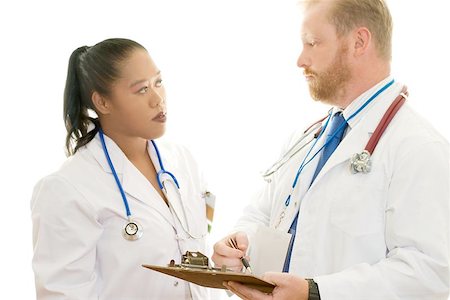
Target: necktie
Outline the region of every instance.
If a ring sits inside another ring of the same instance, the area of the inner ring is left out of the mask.
[[[330,124],[330,128],[328,132],[325,146],[322,151],[320,159],[310,184],[311,185],[320,171],[339,144],[342,139],[345,130],[347,126],[346,121],[342,114],[342,112],[338,112],[333,116]],[[283,268],[283,272],[289,272],[289,267],[291,258],[292,250],[295,238],[295,233],[297,225],[299,213],[298,212],[290,227],[289,231],[292,235],[290,243],[288,247],[287,255],[285,261]]]
[[[342,114],[342,112],[338,112],[333,116],[327,136],[326,144],[322,151],[321,156],[314,174],[312,178],[311,183],[312,184],[322,168],[326,162],[335,150],[339,144],[342,139],[344,132],[346,128],[346,121]]]

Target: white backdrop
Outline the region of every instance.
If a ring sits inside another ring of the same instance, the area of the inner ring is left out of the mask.
[[[328,108],[310,100],[301,72],[295,65],[300,49],[300,13],[295,0],[215,0],[79,1],[19,0],[0,3],[0,27],[2,39],[0,48],[1,110],[0,126],[1,134],[0,158],[1,174],[1,227],[3,231],[0,261],[0,299],[31,299],[35,297],[31,266],[32,246],[29,202],[33,186],[39,178],[57,169],[64,160],[64,143],[65,133],[62,117],[62,97],[68,58],[76,47],[93,44],[109,37],[124,37],[135,39],[147,48],[163,73],[164,82],[168,93],[169,113],[167,138],[188,146],[203,167],[212,191],[217,195],[216,216],[211,241],[217,240],[230,229],[244,206],[262,182],[259,173],[275,160],[284,141],[295,128],[302,128],[325,114]],[[449,139],[450,135],[447,107],[449,101],[447,73],[450,68],[448,32],[450,25],[446,0],[412,1],[390,0],[389,4],[395,21],[393,73],[396,79],[407,84],[410,91],[410,103],[427,118]]]

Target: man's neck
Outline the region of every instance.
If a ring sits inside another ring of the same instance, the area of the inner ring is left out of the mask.
[[[343,91],[342,95],[338,95],[334,102],[334,105],[343,109],[344,109],[349,105],[362,94],[386,78],[390,75],[390,68],[388,65],[384,68],[380,68],[371,70],[364,70],[364,73],[360,73],[362,76],[354,76],[350,82],[349,81]]]

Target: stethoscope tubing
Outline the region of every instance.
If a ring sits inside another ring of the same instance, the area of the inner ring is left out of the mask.
[[[262,174],[264,178],[268,177],[279,170],[280,168],[294,156],[312,142],[316,138],[314,136],[305,143],[296,149],[297,146],[304,141],[306,137],[316,130],[320,129],[320,134],[322,127],[321,123],[315,123],[309,127],[296,142],[287,150],[283,156],[279,159]],[[328,117],[327,115],[324,119]]]
[[[163,174],[167,174],[174,180],[175,184],[178,189],[180,188],[179,184],[175,176],[170,172],[165,170],[161,157],[158,147],[157,148],[156,144],[152,139],[151,142],[155,150],[160,167],[160,169],[157,173],[157,180],[159,187],[161,190],[165,189],[165,188],[162,183],[161,176],[163,176]]]
[[[128,219],[131,215],[130,211],[129,206],[126,195],[121,184],[116,171],[113,164],[108,151],[106,145],[104,137],[104,134],[101,128],[99,128],[99,134],[101,141],[102,147],[109,165],[112,173],[115,179],[117,185],[119,189],[126,211],[126,212]]]

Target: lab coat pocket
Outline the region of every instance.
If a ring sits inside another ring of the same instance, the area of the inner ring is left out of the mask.
[[[359,185],[357,186],[353,186],[346,194],[345,190],[343,193],[330,195],[331,201],[330,221],[335,228],[351,236],[356,237],[372,234],[382,233],[384,229],[383,221],[384,215],[383,194],[383,190],[369,186]]]

